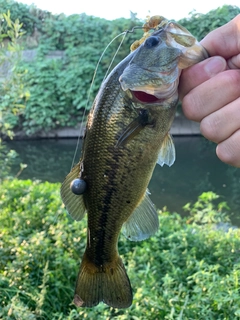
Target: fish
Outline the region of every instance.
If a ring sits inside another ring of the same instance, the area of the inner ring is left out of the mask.
[[[156,164],[171,166],[175,160],[175,147],[169,132],[175,114],[178,101],[178,86],[181,70],[205,59],[208,55],[206,51],[192,35],[184,27],[173,21],[169,21],[161,16],[153,16],[143,26],[144,33],[143,37],[132,45],[130,54],[117,65],[103,82],[94,101],[88,117],[80,161],[66,177],[61,187],[61,198],[69,214],[76,220],[81,221],[87,212],[87,242],[77,278],[73,303],[78,307],[93,307],[102,302],[113,308],[127,308],[132,305],[133,295],[131,284],[118,251],[118,239],[121,231],[130,241],[142,241],[155,234],[159,227],[158,213],[149,196],[148,185]]]

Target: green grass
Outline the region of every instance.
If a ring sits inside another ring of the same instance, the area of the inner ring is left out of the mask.
[[[215,206],[213,193],[205,193],[194,206],[187,208],[199,217],[204,211],[204,224],[197,225],[193,218],[186,220],[175,213],[159,212],[160,229],[156,236],[140,243],[127,241],[121,236],[119,242],[119,250],[127,269],[134,293],[133,305],[128,309],[122,310],[110,308],[103,304],[93,308],[76,308],[72,303],[75,283],[79,264],[86,242],[86,219],[81,222],[75,222],[66,214],[59,196],[60,184],[55,184],[16,180],[2,182],[0,189],[0,319],[8,320],[13,319],[25,320],[36,319],[117,319],[121,320],[185,319],[230,319],[240,319],[240,297],[239,293],[240,271],[240,231],[231,229],[227,232],[215,230],[210,222],[222,220],[224,206]]]

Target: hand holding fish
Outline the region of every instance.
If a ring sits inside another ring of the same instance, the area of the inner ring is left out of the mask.
[[[185,116],[192,120],[201,122],[200,128],[203,135],[208,139],[217,143],[216,153],[220,160],[236,167],[240,167],[240,92],[239,88],[240,82],[240,43],[239,39],[240,21],[240,14],[227,24],[209,33],[201,42],[208,52],[211,57],[183,71],[181,76],[180,85],[180,97],[182,101],[182,106]]]

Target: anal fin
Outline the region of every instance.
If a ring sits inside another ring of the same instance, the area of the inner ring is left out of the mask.
[[[126,238],[133,241],[140,241],[148,238],[152,235],[156,233],[159,227],[159,221],[157,212],[154,205],[148,195],[149,193],[147,190],[142,201],[139,205],[134,211],[125,223],[123,224],[122,231]]]

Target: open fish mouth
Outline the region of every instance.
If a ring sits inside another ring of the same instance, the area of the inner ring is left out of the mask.
[[[143,91],[136,91],[130,90],[134,98],[138,101],[142,103],[155,103],[160,102],[160,99],[154,95],[147,93]]]
[[[129,89],[133,98],[137,101],[146,104],[160,103],[167,99],[171,98],[175,93],[178,87],[179,79],[177,78],[173,83],[167,84],[163,84],[159,87],[143,86]]]
[[[119,79],[122,90],[126,91],[129,90],[133,98],[137,101],[143,103],[157,103],[167,99],[171,98],[173,94],[177,91],[179,81],[179,77],[181,72],[174,63],[174,67],[169,70],[165,71],[161,70],[160,72],[145,70],[139,67],[135,68],[131,71],[131,66],[125,70]],[[140,76],[136,77],[139,72]]]

